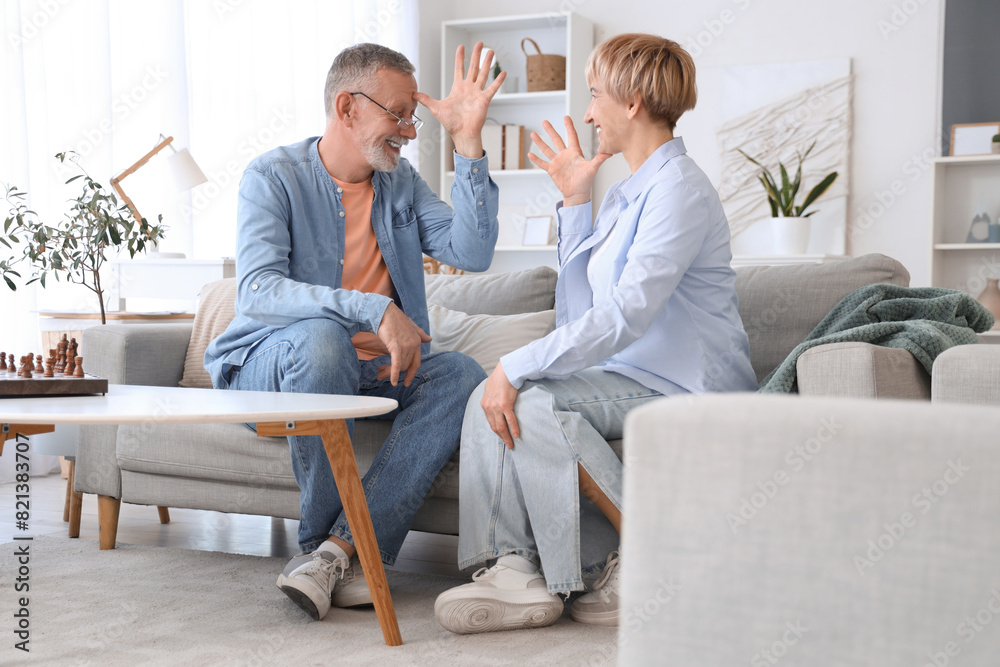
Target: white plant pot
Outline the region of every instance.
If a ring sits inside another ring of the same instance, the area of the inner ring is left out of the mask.
[[[774,251],[774,255],[801,255],[806,253],[809,245],[810,227],[810,219],[799,217],[778,217],[770,219]]]

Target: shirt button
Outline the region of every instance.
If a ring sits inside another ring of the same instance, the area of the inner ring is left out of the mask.
[[[339,261],[342,266],[344,265],[344,261],[346,261],[344,259],[340,259]]]
[[[255,291],[258,290],[259,285],[255,283],[251,285],[251,290]]]
[[[338,194],[343,192],[343,188],[338,186],[336,191],[337,191]]]
[[[484,202],[483,201],[479,201],[478,204],[479,206],[483,206],[484,204]]]
[[[474,173],[478,173],[478,168],[473,168],[472,171]]]
[[[342,211],[340,212],[339,213],[339,217],[344,217],[345,215],[346,214]]]

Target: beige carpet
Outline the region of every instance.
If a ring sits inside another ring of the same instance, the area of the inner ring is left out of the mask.
[[[573,623],[567,612],[555,625],[544,629],[459,636],[442,629],[433,618],[433,602],[438,593],[461,582],[445,577],[387,571],[404,646],[385,647],[374,610],[332,610],[323,621],[313,622],[275,587],[275,579],[286,562],[282,559],[123,544],[113,551],[99,551],[96,543],[59,537],[38,537],[30,543],[30,654],[14,649],[12,614],[22,593],[14,593],[15,543],[0,544],[0,612],[3,641],[0,645],[0,665],[360,665],[430,665],[438,667],[464,665],[610,665],[615,661],[615,629]]]

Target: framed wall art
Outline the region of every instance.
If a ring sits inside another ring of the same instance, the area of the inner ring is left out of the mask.
[[[991,154],[992,137],[1000,132],[1000,122],[956,124],[951,126],[950,156],[976,155]]]

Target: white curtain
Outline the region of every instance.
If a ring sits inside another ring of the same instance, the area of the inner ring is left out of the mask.
[[[164,158],[169,148],[121,183],[143,216],[152,221],[161,213],[168,230],[159,250],[205,259],[235,256],[237,186],[243,170],[251,158],[274,147],[321,134],[324,128],[323,89],[327,70],[338,51],[354,43],[371,40],[398,50],[418,64],[419,0],[115,0],[2,0],[0,19],[0,89],[8,99],[0,107],[0,183],[18,186],[29,194],[29,207],[53,222],[64,215],[66,200],[78,193],[76,184],[63,184],[74,172],[53,158],[56,153],[74,149],[90,175],[110,189],[109,180],[148,152],[163,134],[173,136],[176,148],[188,148],[210,181],[183,194],[173,191]],[[88,289],[49,282],[45,289],[21,288],[15,293],[0,285],[0,350],[18,355],[41,351],[37,310],[98,311],[97,299]],[[0,458],[0,481],[8,480],[9,455]]]

